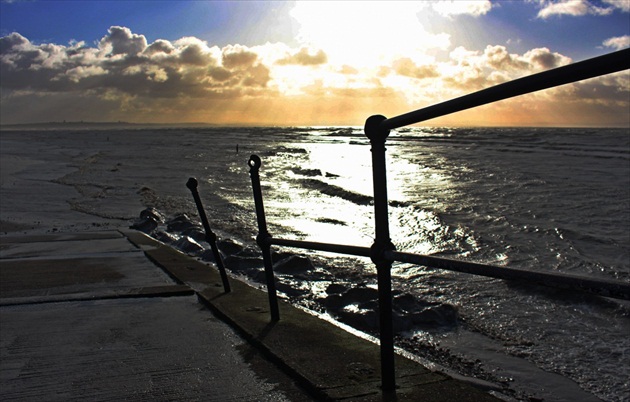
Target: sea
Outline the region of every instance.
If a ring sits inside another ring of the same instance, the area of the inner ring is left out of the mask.
[[[262,159],[260,173],[267,224],[274,237],[370,247],[375,237],[370,143],[360,127],[172,127],[150,126],[99,129],[2,131],[2,146],[24,153],[50,154],[49,163],[65,166],[58,176],[46,180],[76,189],[68,202],[73,210],[135,227],[202,260],[211,261],[187,180],[194,176],[212,228],[217,233],[228,272],[264,289],[261,257],[255,243],[257,227],[248,162],[252,154]],[[391,131],[386,144],[390,234],[396,250],[533,271],[565,273],[630,283],[630,130],[606,128],[470,128],[412,127]],[[396,346],[434,369],[474,379],[506,400],[574,401],[579,400],[630,401],[630,302],[580,293],[395,262],[392,266]],[[279,296],[343,327],[378,337],[375,269],[370,259],[315,251],[274,247]]]

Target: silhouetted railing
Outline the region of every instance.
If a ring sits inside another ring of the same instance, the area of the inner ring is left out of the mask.
[[[461,97],[384,120],[380,124],[380,129],[389,130],[422,122],[427,120],[517,96],[574,82],[624,70],[630,68],[630,48],[601,56],[528,76],[501,84]]]
[[[266,282],[269,298],[270,310],[272,321],[279,321],[279,311],[277,299],[271,254],[270,244],[268,240],[271,237],[267,229],[267,227],[259,176],[259,169],[261,165],[261,159],[257,156],[253,154],[248,162],[250,166],[250,173],[254,197],[259,232],[257,236],[257,243],[262,250]]]
[[[630,68],[630,49],[620,51],[518,79],[435,105],[390,118],[378,115],[369,117],[364,125],[365,133],[371,142],[375,220],[375,239],[371,247],[363,247],[275,238],[268,232],[259,177],[259,171],[262,162],[258,156],[252,154],[249,164],[259,229],[257,242],[262,249],[272,320],[279,320],[279,315],[270,249],[272,245],[308,249],[352,255],[370,257],[376,266],[378,285],[382,392],[392,392],[395,388],[395,376],[392,311],[391,266],[394,261],[413,263],[443,269],[510,280],[516,280],[542,285],[584,291],[608,297],[630,300],[630,284],[565,274],[535,272],[505,267],[500,267],[407,253],[397,251],[391,241],[389,232],[385,145],[390,130],[505,99],[557,86],[624,70]]]
[[[191,192],[197,208],[204,229],[206,242],[210,245],[217,267],[219,271],[225,293],[229,293],[231,290],[224,264],[216,242],[217,236],[211,229],[200,198],[197,187],[198,187],[198,181],[194,178],[190,177],[186,184]]]

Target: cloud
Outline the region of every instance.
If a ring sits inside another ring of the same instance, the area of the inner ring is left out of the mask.
[[[359,70],[351,66],[347,65],[342,65],[338,70],[341,74],[354,75],[358,74],[359,72]]]
[[[160,55],[160,54],[164,55],[168,55],[174,52],[175,48],[169,41],[158,39],[150,45],[145,48],[143,52],[144,54],[149,56]]]
[[[66,75],[69,80],[76,83],[83,79],[93,76],[97,76],[106,74],[108,72],[99,66],[77,66],[66,71]]]
[[[22,49],[30,45],[30,41],[18,33],[14,32],[9,35],[1,38],[0,39],[0,54],[2,55],[6,54],[9,50],[13,48],[18,49]]]
[[[630,1],[626,0],[603,0],[605,4],[606,3],[612,5],[613,7],[618,9],[624,12],[630,12]]]
[[[114,55],[130,55],[128,56],[136,55],[144,50],[147,46],[146,38],[142,35],[133,34],[128,28],[117,26],[112,26],[108,31],[109,34],[100,41],[100,47],[109,51]]]
[[[399,75],[404,76],[420,79],[431,78],[437,77],[439,75],[434,66],[428,65],[417,66],[410,58],[401,58],[393,62],[392,68],[395,73]]]
[[[227,69],[222,66],[218,66],[214,67],[210,67],[208,70],[208,74],[211,76],[210,77],[219,82],[224,82],[230,79],[233,75],[231,71]]]
[[[209,48],[207,44],[199,39],[192,37],[186,37],[175,41],[172,46],[175,50],[175,52],[168,53],[174,57],[164,59],[169,60],[177,64],[181,64],[193,66],[200,66],[215,65],[219,56],[217,47]]]
[[[534,71],[545,70],[562,66],[570,63],[571,59],[558,53],[551,52],[548,48],[536,48],[525,53],[522,58],[524,60],[532,67]]]
[[[583,81],[572,85],[557,88],[557,97],[565,102],[623,106],[628,104],[628,94],[627,90],[630,86],[630,75],[626,71],[605,76]]]
[[[327,56],[324,51],[320,49],[314,54],[306,47],[302,47],[297,53],[293,53],[282,59],[277,62],[278,64],[283,65],[293,64],[307,66],[325,64],[328,60]]]
[[[247,47],[238,45],[233,46],[229,45],[222,50],[223,56],[223,65],[227,68],[237,68],[242,69],[247,68],[253,66],[256,61],[258,57],[257,54],[249,50]]]
[[[257,62],[258,56],[247,48],[239,45],[230,46],[220,49],[196,38],[188,37],[172,42],[160,39],[148,45],[145,36],[132,33],[128,28],[115,26],[99,41],[97,48],[85,47],[83,43],[67,46],[48,44],[36,45],[16,32],[0,39],[0,64],[3,89],[38,92],[96,91],[112,98],[112,93],[124,93],[132,96],[173,98],[211,96],[216,93],[232,95],[241,91],[251,93],[250,87],[265,87],[270,78],[268,68]]]
[[[469,51],[462,47],[455,48],[450,55],[451,62],[438,67],[441,72],[442,79],[452,87],[470,91],[477,90],[537,72],[569,64],[571,59],[560,54],[553,52],[546,48],[538,48],[530,50],[521,55],[509,53],[506,47],[498,45],[494,46],[488,45],[483,52],[475,51]]]
[[[532,0],[540,5],[540,9],[538,13],[538,18],[546,19],[551,17],[564,15],[573,16],[596,15],[611,15],[615,10],[619,10],[623,12],[630,12],[630,1],[626,0],[603,0],[604,5],[600,6],[595,5],[592,1],[586,0]]]
[[[487,14],[492,9],[492,3],[488,0],[478,1],[480,0],[458,0],[456,1],[453,0],[449,1],[434,1],[430,2],[430,7],[439,14],[446,17],[450,17],[458,15],[470,15],[476,17]]]
[[[172,41],[159,39],[149,44],[144,36],[124,27],[111,27],[99,42],[91,46],[79,41],[63,45],[49,43],[35,44],[17,32],[0,38],[0,118],[3,124],[22,121],[81,120],[113,120],[165,122],[200,121],[219,123],[312,124],[361,124],[369,114],[393,115],[437,103],[513,79],[570,63],[570,58],[544,47],[532,49],[521,53],[511,53],[506,46],[490,45],[478,52],[459,46],[437,59],[419,50],[408,55],[341,61],[330,57],[328,48],[300,44],[294,47],[277,42],[252,47],[236,44],[218,47],[192,36]],[[559,104],[568,105],[578,109],[591,105],[627,110],[628,75],[620,74],[571,85],[522,98],[511,107],[497,105],[498,110],[508,113],[502,122],[516,121],[528,111]],[[606,39],[604,46],[616,48],[628,45],[628,36]],[[498,113],[487,113],[475,124],[489,124],[498,121]],[[530,124],[525,119],[519,124]]]
[[[608,47],[612,48],[616,50],[621,50],[630,47],[630,35],[626,35],[618,37],[613,37],[605,40],[602,44],[606,47]]]

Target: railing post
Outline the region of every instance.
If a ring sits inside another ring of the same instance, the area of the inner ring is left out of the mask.
[[[389,130],[380,128],[381,121],[385,120],[385,116],[375,115],[367,119],[364,130],[371,143],[374,196],[375,226],[375,240],[371,248],[371,258],[376,266],[378,283],[380,339],[382,388],[383,392],[393,392],[396,386],[395,381],[395,372],[393,334],[391,275],[392,261],[385,258],[384,253],[388,250],[396,250],[390,239],[388,216],[387,182],[386,175],[385,144],[386,139],[389,134]]]
[[[194,199],[205,233],[205,238],[211,247],[215,261],[221,277],[224,290],[228,294],[231,290],[229,282],[223,262],[216,243],[216,234],[211,229],[206,215],[197,189],[198,185],[198,181],[194,178],[190,177],[186,184],[186,185],[190,190]]]
[[[251,178],[259,232],[256,239],[258,244],[262,251],[267,289],[268,293],[271,317],[272,321],[279,321],[279,310],[276,292],[275,281],[273,270],[273,265],[271,257],[271,244],[270,242],[271,236],[268,231],[266,221],[259,175],[259,170],[261,166],[261,159],[256,155],[251,155],[248,163],[250,167],[250,176]]]

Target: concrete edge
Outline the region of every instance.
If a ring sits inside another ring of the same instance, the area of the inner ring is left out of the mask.
[[[229,324],[247,340],[288,373],[304,388],[320,399],[329,400],[399,401],[406,400],[445,401],[459,400],[496,401],[495,397],[467,383],[430,370],[416,362],[400,355],[396,355],[396,372],[397,390],[391,394],[382,393],[380,387],[380,349],[378,345],[350,333],[280,299],[280,320],[274,323],[270,318],[267,293],[230,276],[231,293],[224,293],[219,273],[208,265],[194,259],[138,231],[121,229],[121,233],[178,283],[187,285],[194,289],[200,301],[221,319]]]
[[[68,241],[95,240],[115,239],[125,237],[124,234],[117,230],[105,230],[101,231],[84,232],[70,233],[58,233],[36,234],[26,234],[22,235],[18,234],[8,234],[0,236],[0,244],[19,243],[32,243],[45,242]]]
[[[96,294],[92,293],[88,294],[67,294],[25,297],[5,297],[0,299],[0,307],[26,305],[69,302],[88,301],[119,299],[144,298],[157,298],[187,296],[195,295],[195,291],[186,285],[165,285],[163,286],[155,286],[130,289],[123,292],[119,292]]]

